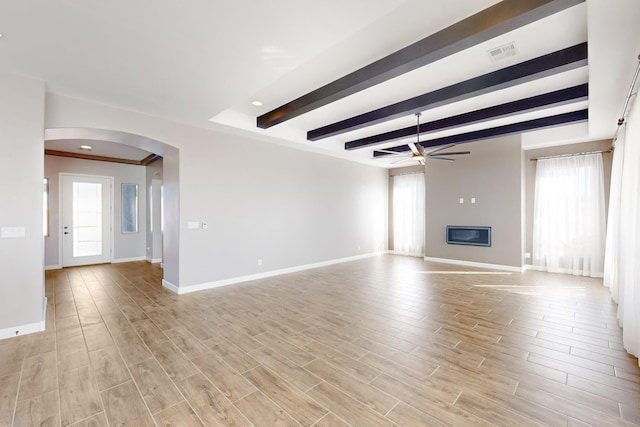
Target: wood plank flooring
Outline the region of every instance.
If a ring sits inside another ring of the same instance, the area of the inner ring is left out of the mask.
[[[72,268],[46,272],[48,307],[46,332],[0,341],[0,426],[422,426],[625,426],[640,425],[640,370],[637,359],[625,353],[616,319],[616,307],[600,280],[537,272],[509,273],[436,264],[413,258],[388,255],[179,296],[162,288],[160,266],[142,262]]]

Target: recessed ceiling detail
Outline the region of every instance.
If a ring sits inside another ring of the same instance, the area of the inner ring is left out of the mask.
[[[370,126],[420,111],[473,97],[493,91],[510,87],[551,75],[577,68],[586,65],[588,51],[586,42],[577,45],[480,76],[458,83],[362,114],[316,129],[308,131],[306,139],[313,141]]]
[[[524,149],[612,138],[637,60],[640,31],[640,1],[622,0],[365,0],[312,2],[300,8],[296,2],[276,2],[251,8],[252,14],[236,2],[197,2],[180,21],[175,19],[176,9],[167,2],[158,2],[149,34],[166,34],[162,29],[172,27],[180,37],[145,38],[136,24],[149,14],[143,3],[131,2],[127,8],[110,7],[109,2],[96,2],[90,11],[79,1],[66,8],[64,0],[24,0],[2,3],[1,73],[24,75],[45,82],[49,109],[67,97],[125,109],[183,124],[247,138],[253,144],[274,144],[383,168],[396,167],[388,157],[373,158],[373,151],[406,143],[413,135],[402,137],[402,130],[415,124],[414,113],[421,112],[422,139],[435,139],[588,109],[589,122],[524,133],[521,138]],[[480,94],[413,109],[395,118],[309,142],[306,135],[311,131],[584,43],[588,43],[588,58],[562,70],[507,87],[492,86]],[[588,97],[569,98],[563,102],[518,110],[516,103],[588,83]],[[308,103],[303,109],[288,112],[279,124],[264,128],[256,126],[257,117],[299,99]],[[76,135],[71,150],[77,153],[129,158],[118,153],[106,153],[96,143],[90,153],[77,150],[82,140],[95,139],[87,135]],[[172,149],[151,141],[138,141],[133,146],[162,155]],[[513,41],[519,54],[493,62],[487,52],[499,49],[506,54]],[[129,59],[119,67],[113,67],[113,51]],[[83,42],[77,41],[79,21],[92,31],[82,31]],[[336,89],[326,95],[316,90],[325,87]],[[119,22],[119,32],[113,32],[109,22]],[[235,43],[210,44],[211,40],[231,40]],[[369,141],[357,149],[347,143]],[[112,139],[126,145],[129,137]],[[265,103],[261,107],[251,105],[254,99]],[[222,25],[210,25],[217,16]],[[140,161],[149,153],[130,158]],[[58,119],[47,121],[56,126]]]
[[[257,126],[265,129],[373,86],[468,48],[583,2],[585,0],[504,0],[499,3],[452,25],[377,61],[271,111],[257,118]]]
[[[98,155],[77,153],[73,152],[45,149],[45,155],[79,159],[85,160],[100,161],[142,166],[146,166],[153,162],[162,158],[162,157],[152,153],[140,160],[134,160],[117,157],[113,157]]]
[[[478,110],[442,119],[420,124],[419,129],[420,134],[451,129],[458,127],[482,122],[537,110],[543,108],[563,105],[586,100],[588,96],[588,84],[584,84],[523,99]],[[402,139],[415,134],[415,127],[412,126],[351,141],[345,143],[345,150],[353,150]]]
[[[579,111],[561,114],[543,118],[530,120],[512,124],[465,133],[423,141],[421,142],[422,148],[435,147],[451,144],[459,144],[509,135],[574,123],[585,122],[588,118],[588,110],[584,109]],[[383,157],[389,155],[389,152],[400,153],[410,151],[411,147],[408,145],[402,145],[397,147],[385,148],[387,152],[377,151],[372,152],[374,157]]]

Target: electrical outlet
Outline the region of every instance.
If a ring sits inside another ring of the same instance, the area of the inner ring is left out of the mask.
[[[262,259],[258,259],[257,264],[258,266],[262,266]]]
[[[202,225],[202,229],[207,229],[208,227],[208,226],[207,222],[204,222],[203,220]]]

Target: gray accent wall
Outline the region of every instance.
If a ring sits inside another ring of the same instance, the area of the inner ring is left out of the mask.
[[[2,176],[0,183],[0,228],[17,228],[23,231],[22,236],[0,238],[0,332],[11,335],[22,334],[27,329],[34,333],[43,320],[44,286],[43,263],[43,150],[44,95],[45,85],[42,81],[9,74],[0,74],[0,158],[0,169]]]
[[[458,156],[455,162],[427,160],[426,170],[426,257],[468,262],[491,264],[519,268],[523,266],[521,256],[523,244],[522,233],[523,200],[522,187],[522,153],[520,136],[510,136],[458,145],[451,151],[470,150],[470,155]],[[492,247],[485,247],[447,244],[445,238],[446,225],[467,226],[492,226]],[[476,203],[471,203],[471,198],[475,198]],[[460,204],[460,198],[464,198],[464,203]]]
[[[60,232],[62,227],[59,214],[60,202],[59,173],[87,175],[109,176],[114,178],[113,199],[113,226],[112,257],[114,261],[132,259],[143,259],[145,255],[146,233],[146,218],[147,214],[146,203],[146,168],[142,166],[96,161],[45,155],[45,175],[49,180],[49,186],[50,236],[45,238],[45,266],[61,266],[60,241]],[[122,218],[121,187],[123,183],[138,184],[138,233],[123,234],[121,230]]]

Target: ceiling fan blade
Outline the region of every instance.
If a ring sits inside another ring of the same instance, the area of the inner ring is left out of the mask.
[[[459,152],[451,152],[441,153],[435,154],[435,156],[452,155],[467,155],[471,153],[470,151],[461,151]],[[427,156],[434,156],[434,154],[427,154]]]
[[[428,156],[429,159],[443,160],[448,161],[455,161],[455,159],[448,158],[444,157],[434,156]]]
[[[428,155],[454,147],[457,144],[448,144],[441,147],[436,148],[427,152],[426,154]]]
[[[421,153],[419,149],[415,143],[411,143],[411,141],[408,145],[413,153],[414,154],[419,154]]]

